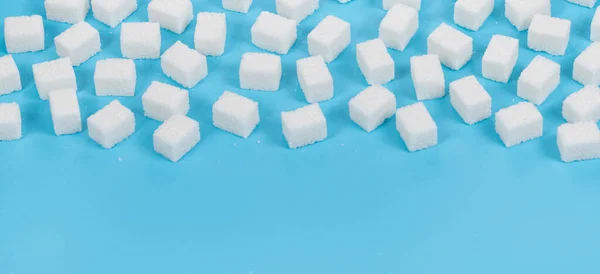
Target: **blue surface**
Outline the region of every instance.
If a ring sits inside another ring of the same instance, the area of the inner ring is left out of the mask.
[[[384,15],[380,0],[359,0],[343,5],[331,0],[322,0],[320,10],[299,25],[299,38],[289,54],[283,56],[284,72],[281,91],[271,93],[240,90],[237,71],[242,53],[259,50],[249,42],[251,25],[261,10],[275,11],[273,0],[255,0],[248,15],[227,12],[228,37],[225,55],[209,59],[210,75],[191,91],[191,117],[200,121],[203,141],[179,163],[173,164],[153,152],[151,135],[160,123],[142,117],[141,95],[153,79],[174,84],[162,74],[158,60],[137,61],[138,83],[135,97],[118,99],[136,113],[136,134],[111,150],[104,150],[87,137],[87,132],[67,137],[54,137],[48,103],[39,99],[32,79],[31,64],[57,58],[52,39],[70,25],[46,21],[46,51],[14,55],[22,74],[24,90],[0,98],[0,102],[19,102],[24,116],[24,139],[0,145],[0,274],[242,273],[269,274],[343,273],[347,274],[438,273],[456,274],[557,273],[600,273],[600,185],[598,178],[599,161],[561,164],[556,143],[556,127],[563,122],[560,111],[563,98],[582,87],[570,79],[574,59],[589,43],[589,25],[594,11],[559,0],[552,0],[554,16],[572,19],[572,36],[565,57],[549,57],[562,64],[562,84],[540,108],[545,118],[544,137],[507,150],[493,130],[493,118],[474,126],[464,125],[446,98],[424,102],[439,126],[439,146],[416,153],[408,153],[391,120],[369,135],[349,120],[347,101],[367,86],[356,64],[354,43],[377,37],[378,24]],[[330,67],[335,80],[335,99],[321,104],[328,119],[330,137],[321,143],[297,150],[289,150],[281,133],[280,112],[306,105],[295,75],[295,59],[307,56],[306,35],[327,14],[333,14],[352,23],[352,44]],[[474,38],[474,59],[458,72],[444,69],[448,82],[474,73],[493,97],[493,111],[516,103],[516,78],[536,54],[526,47],[526,32],[517,32],[504,17],[504,1],[499,0],[492,15],[479,32],[463,31]],[[420,16],[421,28],[405,52],[391,51],[397,67],[396,80],[386,85],[397,95],[398,107],[416,102],[408,65],[409,56],[425,53],[426,36],[443,21],[452,24],[452,0],[424,0]],[[260,102],[261,124],[246,141],[211,126],[211,105],[225,89],[238,92]],[[87,21],[100,30],[104,51],[76,69],[81,107],[85,119],[113,99],[94,96],[93,72],[96,61],[108,57],[120,57],[119,28],[109,29],[89,16]],[[498,33],[520,38],[520,59],[509,84],[495,83],[481,78],[481,57],[491,36]],[[45,13],[40,0],[1,1],[0,17]],[[163,30],[163,51],[178,39],[192,46],[195,20],[181,37]],[[194,0],[194,11],[222,11],[219,0]],[[140,7],[127,21],[147,21],[146,0],[141,0]],[[0,54],[7,53],[1,41]]]

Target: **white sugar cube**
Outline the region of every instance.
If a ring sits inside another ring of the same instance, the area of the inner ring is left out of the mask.
[[[445,94],[445,80],[443,70],[438,55],[429,54],[431,55],[416,56],[410,57],[411,76],[415,89],[417,100],[424,100],[442,98]]]
[[[385,120],[393,116],[396,110],[396,98],[394,94],[383,86],[375,85],[365,89],[355,96],[349,101],[349,111],[351,120],[353,121],[367,132],[371,132],[381,125]]]
[[[326,62],[330,62],[337,58],[338,55],[349,45],[351,38],[351,27],[349,23],[339,18],[332,15],[328,15],[307,35],[308,50],[311,56],[321,55]]]
[[[399,4],[403,4],[414,8],[418,11],[420,10],[421,6],[421,0],[384,0],[382,1],[383,7],[386,11],[387,10],[391,9],[394,5]]]
[[[590,36],[590,40],[595,42],[600,41],[600,8],[597,8],[595,12],[591,23]]]
[[[6,55],[0,58],[0,95],[8,94],[22,89],[22,85],[19,71],[17,66],[12,56],[13,55]]]
[[[239,73],[240,81],[240,87],[243,89],[267,91],[276,91],[279,89],[282,72],[281,57],[276,55],[264,53],[245,53],[242,57]]]
[[[427,37],[427,50],[428,54],[435,54],[439,56],[441,63],[453,70],[457,70],[461,68],[471,59],[473,51],[473,39],[465,34],[444,23],[443,23]]]
[[[35,52],[44,50],[45,34],[42,17],[38,15],[34,15],[32,16],[28,16],[6,17],[4,20],[4,33],[7,53],[16,53]]]
[[[299,23],[307,17],[315,12],[319,7],[319,0],[276,0],[276,9],[278,14],[287,18],[295,20]]]
[[[528,102],[522,102],[515,105],[499,110],[495,115],[495,129],[506,147],[511,147],[542,136],[543,132],[543,118],[536,106]]]
[[[0,141],[11,141],[20,139],[22,136],[22,122],[20,109],[18,103],[0,103]]]
[[[377,39],[370,40],[356,44],[356,49],[357,61],[360,69],[366,80],[369,85],[384,84],[389,82],[395,78],[395,64],[382,39],[377,38]]]
[[[227,32],[226,17],[225,13],[200,12],[197,16],[197,21],[194,37],[195,49],[203,55],[214,56],[219,56],[223,54],[225,47]]]
[[[205,56],[201,54],[197,51],[178,41],[165,51],[161,57],[161,68],[165,74],[186,88],[192,88],[200,81],[205,78],[208,74],[207,60]]]
[[[80,108],[76,94],[76,90],[70,89],[64,89],[60,90],[54,90],[49,93],[49,102],[52,119],[55,133],[57,136],[77,133],[82,131],[82,126]]]
[[[46,16],[48,20],[73,24],[75,24],[85,20],[90,7],[89,0],[45,0],[44,4],[46,12]]]
[[[138,5],[137,0],[91,0],[91,5],[94,18],[99,21],[107,25],[112,28],[114,28],[120,24],[124,20],[128,17],[137,9]]]
[[[573,67],[573,79],[578,82],[584,85],[600,85],[600,42],[594,42],[587,48],[575,59]]]
[[[403,4],[397,4],[389,10],[381,22],[379,28],[379,37],[383,40],[387,47],[401,51],[403,51],[417,31],[419,27],[418,11],[412,7],[407,6]]]
[[[289,19],[279,15],[264,11],[262,11],[251,28],[251,40],[254,45],[265,50],[281,54],[287,54],[290,49],[297,39],[297,23],[295,20]]]
[[[186,154],[197,145],[201,138],[200,127],[198,122],[184,115],[179,114],[171,117],[162,124],[158,128],[153,135],[153,142],[154,150],[172,162],[177,162]]]
[[[161,43],[160,25],[158,23],[144,22],[142,23],[123,23],[121,27],[121,49],[123,57],[133,59],[156,59],[160,57]]]
[[[520,31],[528,29],[535,14],[548,15],[548,17],[551,13],[551,5],[550,0],[505,0],[505,17]]]
[[[99,32],[86,22],[81,22],[74,25],[59,35],[54,38],[57,54],[61,57],[70,57],[73,66],[78,66],[93,56],[101,50],[101,45]]]
[[[283,112],[281,114],[283,133],[289,147],[293,149],[309,145],[324,140],[327,136],[327,126],[326,119],[319,105],[317,104],[312,104],[307,106],[299,108],[293,111]]]
[[[517,90],[517,95],[522,98],[538,105],[542,104],[552,92],[556,89],[560,82],[560,64],[539,55],[538,54],[523,71],[518,79]]]
[[[226,90],[213,105],[212,111],[213,115],[213,123],[215,127],[234,134],[244,138],[248,138],[260,121],[258,103],[252,100],[237,94],[227,91]]]
[[[475,77],[471,75],[454,81],[449,84],[449,91],[451,104],[466,124],[472,125],[488,118],[491,116],[491,111],[492,99],[488,93]]]
[[[306,58],[300,59],[296,61],[298,79],[301,87],[306,98],[309,103],[315,103],[332,99],[334,91],[333,78],[324,60],[321,56],[313,56]]]
[[[494,0],[459,0],[455,3],[454,10],[454,22],[458,25],[470,30],[476,31],[480,28],[490,15],[494,8]]]
[[[509,80],[518,59],[519,42],[518,39],[501,35],[493,35],[482,58],[482,73],[484,78],[503,83],[507,83]]]
[[[35,84],[41,99],[46,100],[48,99],[48,93],[51,91],[61,89],[72,89],[77,90],[77,86],[75,74],[71,62],[69,58],[61,58],[56,60],[35,64],[32,67]]]
[[[589,121],[596,122],[600,119],[600,90],[595,86],[586,86],[578,91],[569,95],[563,102],[562,110],[562,114],[566,121],[570,123],[583,122]]]
[[[565,54],[569,42],[571,21],[564,19],[556,18],[544,15],[535,15],[528,30],[528,36],[527,40],[529,48],[535,51],[543,51],[553,55],[557,55],[561,56]]]
[[[438,129],[435,122],[422,102],[417,103],[400,108],[396,112],[396,127],[407,148],[411,152],[422,150],[437,145],[438,141]]]
[[[130,59],[122,59],[111,58],[107,59],[99,60],[96,64],[95,72],[94,76],[95,90],[97,96],[134,96],[137,77],[135,63]]]
[[[224,9],[228,10],[242,13],[246,14],[248,11],[253,1],[254,0],[222,0],[222,5]]]
[[[177,34],[183,33],[193,18],[193,6],[191,0],[152,0],[148,5],[148,13],[149,21],[159,23],[162,28],[169,30]]]
[[[189,96],[188,91],[170,85],[155,81],[154,80],[143,95],[142,98],[143,107],[145,116],[160,121],[164,121],[174,115],[179,114],[186,115],[189,110]]]
[[[559,126],[557,130],[557,143],[562,161],[567,162],[582,161],[600,158],[600,131],[595,122],[582,122],[571,124],[567,123]]]
[[[102,147],[106,149],[110,149],[133,134],[135,130],[135,118],[133,113],[128,108],[124,106],[118,101],[114,100],[91,116],[87,118],[88,133],[91,139],[98,143]]]
[[[591,8],[593,8],[595,5],[597,0],[566,0],[568,1],[575,4],[586,7]]]

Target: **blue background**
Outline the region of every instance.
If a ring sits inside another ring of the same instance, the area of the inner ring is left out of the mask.
[[[575,57],[589,44],[589,27],[594,11],[559,0],[552,0],[552,15],[572,20],[571,40],[565,57],[549,57],[562,65],[561,85],[540,108],[544,116],[544,137],[507,150],[495,133],[493,118],[468,127],[452,109],[448,97],[424,102],[439,126],[439,146],[410,154],[397,133],[393,118],[369,135],[349,120],[347,101],[367,86],[356,64],[354,44],[377,37],[379,23],[385,14],[380,0],[359,0],[343,5],[331,0],[322,0],[320,9],[299,25],[298,40],[288,55],[283,56],[284,73],[280,91],[273,93],[239,90],[238,69],[242,53],[259,50],[250,43],[250,27],[261,10],[275,11],[274,0],[255,0],[248,15],[226,11],[228,26],[226,53],[220,57],[209,57],[209,76],[190,91],[191,109],[189,116],[201,122],[202,142],[176,165],[155,154],[152,147],[152,133],[160,124],[142,116],[141,95],[153,80],[176,84],[162,74],[158,60],[136,61],[138,72],[136,97],[118,99],[136,113],[136,134],[111,150],[103,150],[84,133],[61,137],[54,136],[48,103],[39,99],[32,79],[31,64],[58,58],[52,39],[70,25],[45,20],[46,51],[13,55],[22,74],[23,90],[0,98],[0,102],[19,102],[23,113],[23,140],[0,143],[0,274],[213,273],[244,274],[369,273],[600,273],[600,187],[597,161],[562,164],[556,144],[556,127],[562,123],[561,104],[566,96],[582,87],[570,78]],[[281,132],[280,112],[307,105],[296,79],[295,60],[307,56],[306,35],[327,14],[333,14],[352,23],[352,44],[329,66],[335,80],[335,99],[321,104],[328,120],[329,136],[324,142],[297,150],[289,150]],[[448,82],[474,73],[493,97],[493,112],[522,100],[516,96],[516,78],[536,54],[526,47],[526,32],[517,32],[504,17],[504,1],[499,0],[491,17],[477,33],[461,29],[475,39],[473,59],[459,71],[444,70]],[[419,31],[404,52],[390,51],[396,63],[396,79],[386,86],[396,94],[399,107],[416,102],[408,64],[409,57],[426,53],[426,36],[443,21],[453,25],[453,0],[423,0]],[[211,105],[225,89],[240,93],[260,102],[261,123],[247,141],[212,127]],[[100,31],[104,51],[75,69],[79,88],[78,95],[84,119],[114,99],[94,96],[93,75],[96,60],[121,56],[119,45],[120,26],[113,30],[93,19],[90,12],[87,20]],[[481,58],[490,37],[497,33],[520,38],[520,59],[508,85],[481,79]],[[1,1],[0,17],[45,13],[41,0]],[[192,47],[195,19],[181,36],[163,30],[163,51],[178,39]],[[222,11],[219,0],[194,0],[194,11]],[[147,21],[147,0],[141,0],[138,10],[125,21]],[[0,54],[7,54],[1,41]]]

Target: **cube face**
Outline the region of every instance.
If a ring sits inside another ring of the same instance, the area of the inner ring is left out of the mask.
[[[14,103],[0,103],[0,141],[11,141],[21,139],[22,135],[22,122],[20,109],[18,104]]]
[[[548,17],[551,13],[551,5],[550,0],[505,0],[505,17],[520,31],[528,29],[535,14],[548,15]]]
[[[444,75],[439,57],[436,55],[425,55],[421,56],[414,56],[410,58],[411,72],[411,76],[415,89],[417,100],[424,100],[442,98],[445,94],[445,80]]]
[[[155,81],[154,80],[142,97],[143,107],[145,116],[159,121],[164,121],[177,114],[186,115],[189,110],[189,94],[187,90],[180,89],[176,87]]]
[[[454,108],[466,124],[472,125],[488,118],[491,116],[491,110],[492,100],[489,94],[474,76],[468,76],[452,82],[449,85],[451,103]]]
[[[568,45],[570,34],[570,28],[571,22],[565,19],[555,18],[544,15],[535,15],[531,23],[528,33],[528,47],[535,51],[543,51],[553,55],[557,55],[561,56],[565,54]]]
[[[133,112],[132,112],[116,100],[110,103],[87,119],[88,131],[90,138],[96,142],[102,147],[106,149],[110,149],[127,138],[132,135],[135,130],[135,118]]]
[[[597,0],[566,0],[568,1],[574,4],[575,4],[586,7],[591,8],[593,8],[596,3]]]
[[[394,61],[388,52],[384,43],[380,38],[375,39],[360,43],[356,45],[357,63],[368,84],[372,85],[383,84],[387,83],[394,79],[395,73]]]
[[[38,15],[29,16],[6,17],[4,21],[4,33],[7,52],[10,54],[16,53],[35,52],[44,50],[45,34],[42,17]]]
[[[49,101],[51,113],[55,134],[58,136],[77,133],[82,131],[81,115],[78,101],[76,95],[76,91],[71,89],[67,89],[63,90],[54,90],[49,93]]]
[[[172,79],[187,88],[192,88],[194,86],[208,75],[207,61],[205,56],[183,44],[179,41],[178,41],[170,47],[161,57],[161,66],[164,73]]]
[[[198,122],[184,115],[174,115],[163,123],[153,134],[153,143],[155,151],[163,156],[173,162],[177,162],[186,154],[193,149],[200,140],[200,128]]]
[[[596,10],[593,17],[591,25],[590,38],[590,40],[596,42],[596,41],[600,41],[600,9],[596,9]]]
[[[215,103],[212,110],[213,114],[213,123],[215,127],[239,136],[243,138],[248,138],[260,121],[258,103],[247,98],[231,92],[225,91]]]
[[[279,56],[271,54],[261,53],[245,53],[242,57],[240,68],[240,87],[244,89],[264,91],[276,91],[279,89],[282,72],[281,59]]]
[[[69,58],[61,58],[56,60],[35,64],[32,67],[36,87],[39,95],[42,100],[47,100],[49,91],[63,89],[73,89],[77,90],[77,85],[74,71],[71,62]]]
[[[177,34],[183,33],[193,18],[193,6],[190,0],[152,0],[148,5],[148,13],[149,21],[159,23],[162,28],[169,30]]]
[[[246,14],[248,11],[253,1],[254,0],[222,0],[222,5],[224,9],[237,12]]]
[[[522,102],[515,105],[500,110],[494,115],[496,116],[495,127],[496,131],[507,148],[512,147],[527,141],[541,137],[543,133],[543,118],[540,112],[532,103],[526,102]]]
[[[454,22],[458,25],[470,30],[476,31],[480,28],[490,15],[492,13],[494,6],[494,0],[460,0],[455,3],[454,10]]]
[[[507,83],[509,80],[518,59],[518,51],[519,47],[517,39],[511,37],[500,35],[494,35],[490,41],[482,59],[482,73],[485,78],[502,83]]]
[[[397,130],[404,141],[407,148],[410,152],[422,150],[437,145],[438,140],[437,125],[422,102],[421,102],[400,108],[396,111],[396,124]]]
[[[351,119],[358,125],[367,132],[371,132],[381,125],[387,119],[393,116],[396,110],[396,99],[394,94],[387,89],[379,85],[375,85],[367,88],[354,97],[349,102],[349,111]]]
[[[224,52],[227,34],[226,17],[225,13],[200,12],[197,16],[197,23],[194,37],[195,45],[195,49],[203,55],[214,56],[221,56]]]
[[[549,59],[538,55],[532,61],[523,71],[518,79],[517,90],[517,95],[522,98],[538,105],[542,104],[547,98],[556,88],[560,82],[560,65]]]
[[[334,89],[332,76],[324,60],[321,56],[314,56],[298,60],[297,61],[297,72],[300,85],[306,98],[309,103],[315,103],[328,100],[333,97]]]
[[[321,55],[326,62],[328,63],[332,61],[349,45],[351,38],[350,24],[332,15],[328,15],[307,35],[308,50],[311,56]]]
[[[137,76],[135,63],[130,59],[104,59],[97,62],[94,76],[95,90],[97,96],[134,96]]]
[[[444,23],[443,23],[427,37],[427,48],[428,54],[434,54],[438,55],[442,64],[453,70],[457,70],[463,67],[471,58],[473,51],[473,47],[472,38]]]
[[[570,124],[569,123],[559,126],[557,130],[557,143],[562,161],[565,162],[582,161],[600,158],[600,131],[595,122],[582,122],[578,123]]]
[[[594,42],[587,48],[575,59],[573,67],[573,79],[578,82],[584,85],[600,85],[600,42]]]
[[[86,17],[90,7],[89,0],[45,0],[44,4],[46,12],[46,19],[54,21],[75,24],[84,21]]]
[[[259,15],[251,29],[251,38],[254,45],[262,49],[281,54],[287,54],[290,49],[295,42],[297,37],[297,21],[283,17],[269,12],[263,11]]]
[[[566,121],[570,123],[583,122],[597,122],[600,118],[600,90],[595,86],[585,86],[584,88],[570,95],[563,101],[562,114]]]
[[[22,86],[20,77],[20,73],[12,55],[6,55],[0,58],[0,95],[8,94],[22,89]]]
[[[121,50],[124,57],[132,59],[156,59],[160,57],[161,42],[160,25],[157,23],[123,23],[121,29]]]
[[[318,104],[313,104],[291,111],[281,113],[283,132],[284,136],[288,143],[289,148],[294,149],[310,145],[323,140],[327,137],[327,126],[326,119],[321,109]]]
[[[99,32],[86,22],[81,22],[74,25],[56,37],[54,39],[56,47],[57,53],[60,57],[69,57],[73,66],[78,66],[93,56],[101,50],[101,44]]]
[[[276,9],[278,14],[285,17],[296,21],[299,23],[318,9],[319,5],[319,0],[276,0]]]
[[[418,14],[417,10],[412,7],[407,6],[403,4],[398,4],[390,9],[380,24],[379,29],[379,36],[384,42],[387,47],[401,51],[403,51],[419,28]]]
[[[137,0],[91,0],[91,5],[94,18],[99,21],[107,25],[112,28],[114,28],[120,24],[124,20],[128,17],[137,9],[138,5]]]
[[[421,0],[383,0],[382,3],[384,10],[388,10],[392,8],[394,5],[399,4],[403,4],[412,7],[418,11],[420,10],[421,4]]]

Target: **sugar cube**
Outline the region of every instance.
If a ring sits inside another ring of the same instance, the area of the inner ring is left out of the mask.
[[[22,89],[21,79],[20,78],[20,73],[16,64],[12,56],[13,55],[6,55],[0,58],[0,95],[8,94]]]
[[[87,118],[88,131],[90,138],[96,142],[102,147],[106,149],[110,149],[133,134],[135,130],[135,116],[129,109],[121,104],[118,100],[114,100],[91,116]]]
[[[186,115],[189,110],[189,96],[188,91],[170,85],[155,81],[154,80],[143,95],[142,98],[143,107],[145,116],[160,121],[164,121],[176,114]]]
[[[321,55],[326,62],[330,62],[337,58],[338,55],[349,45],[351,38],[351,29],[349,23],[339,18],[332,15],[328,15],[307,35],[308,50],[311,56]]]
[[[528,29],[535,14],[548,15],[548,17],[551,13],[551,4],[550,0],[505,0],[505,17],[516,27],[518,31],[522,31]]]
[[[600,158],[600,130],[595,122],[581,122],[572,124],[568,123],[560,125],[557,130],[557,143],[562,161],[567,162],[582,161]]]
[[[240,78],[240,87],[243,89],[269,91],[276,91],[279,89],[282,72],[281,57],[276,55],[264,53],[245,53],[242,57],[239,74]]]
[[[20,109],[18,103],[0,103],[0,141],[11,141],[20,139],[22,136],[22,122]]]
[[[566,0],[568,1],[575,4],[586,7],[591,8],[593,8],[595,5],[597,0]]]
[[[560,64],[553,61],[542,56],[538,55],[531,62],[523,71],[518,79],[517,90],[517,95],[522,98],[538,105],[542,104],[552,92],[556,89],[560,82]]]
[[[299,23],[307,17],[315,12],[319,7],[319,0],[276,0],[276,9],[278,14],[287,18],[295,20]]]
[[[501,35],[493,35],[482,58],[482,73],[484,78],[503,83],[507,83],[509,80],[518,59],[519,42],[518,39]]]
[[[197,145],[201,138],[200,127],[198,122],[184,115],[179,114],[171,117],[162,124],[158,128],[153,135],[153,140],[154,150],[172,162],[177,162],[186,154]]]
[[[281,54],[287,54],[290,49],[297,39],[297,23],[295,20],[289,19],[279,15],[264,11],[262,11],[251,28],[251,40],[254,45],[265,50]]]
[[[63,89],[61,90],[54,90],[49,93],[49,102],[52,119],[55,133],[57,136],[77,133],[82,131],[81,114],[79,105],[75,90],[71,89]]]
[[[578,82],[584,85],[600,85],[600,42],[594,42],[587,48],[575,59],[573,67],[573,79]]]
[[[384,84],[389,82],[395,78],[395,64],[382,39],[377,38],[375,39],[356,44],[356,49],[357,61],[360,69],[366,80],[369,85]]]
[[[212,111],[213,115],[213,123],[215,127],[234,134],[244,138],[248,138],[260,121],[258,103],[252,100],[237,94],[227,91],[225,91],[213,105]]]
[[[334,89],[332,76],[324,60],[321,56],[314,56],[306,58],[300,59],[296,61],[298,78],[300,85],[306,98],[309,103],[315,103],[328,100],[333,97]]]
[[[507,148],[511,147],[542,136],[543,132],[543,118],[536,106],[528,102],[522,102],[500,110],[495,115],[495,127],[496,131]]]
[[[492,100],[489,94],[473,75],[470,75],[451,82],[449,86],[449,91],[451,104],[456,111],[466,124],[472,125],[488,118],[491,116],[491,110]]]
[[[206,57],[197,51],[178,41],[165,51],[161,57],[161,68],[165,74],[186,88],[191,88],[208,75],[208,70]]]
[[[583,122],[591,121],[596,123],[600,118],[600,90],[595,86],[586,86],[576,92],[571,94],[563,101],[562,114],[566,121],[570,123]]]
[[[110,58],[108,59],[99,60],[96,64],[95,72],[94,76],[95,90],[97,96],[134,96],[137,78],[135,62],[130,59],[124,59]]]
[[[222,5],[224,9],[228,10],[242,13],[246,14],[248,11],[253,1],[254,0],[222,0]]]
[[[121,29],[121,49],[123,57],[133,59],[156,59],[160,57],[161,43],[160,25],[157,23],[143,22],[141,23],[123,23]]]
[[[454,22],[458,25],[470,30],[475,31],[479,30],[479,29],[491,14],[494,8],[494,0],[458,0],[454,6]]]
[[[445,94],[445,79],[441,64],[438,56],[430,53],[429,55],[417,56],[410,57],[411,76],[415,89],[417,100],[424,100],[442,98]]]
[[[438,141],[438,129],[436,124],[423,103],[420,102],[400,108],[396,111],[396,127],[408,150],[411,152],[422,150],[437,145]]]
[[[371,132],[381,125],[387,119],[393,116],[396,110],[396,98],[394,94],[383,86],[375,85],[366,88],[349,101],[349,111],[351,120],[353,121],[367,132]]]
[[[394,5],[399,4],[403,4],[414,8],[418,11],[420,10],[421,4],[421,0],[384,0],[382,1],[383,7],[386,11],[387,10],[391,9]]]
[[[590,32],[590,40],[596,42],[600,41],[600,8],[597,8],[595,12],[591,23]]]
[[[69,58],[61,58],[56,60],[35,64],[32,66],[34,81],[39,95],[41,99],[46,100],[48,99],[48,93],[51,91],[61,89],[72,89],[77,90],[77,86],[75,74],[71,62]]]
[[[73,24],[75,24],[85,20],[90,7],[89,0],[45,0],[44,3],[46,12],[46,16],[48,20]]]
[[[535,15],[529,28],[527,41],[529,48],[535,51],[543,51],[553,55],[558,55],[560,56],[564,55],[568,45],[570,34],[570,29],[571,21],[564,19],[556,18],[544,15]]]
[[[418,11],[412,7],[401,4],[397,4],[389,10],[381,22],[379,28],[379,36],[388,47],[401,51],[403,51],[417,31],[419,27]]]
[[[453,70],[457,70],[461,68],[471,59],[473,51],[473,39],[465,34],[453,28],[445,23],[443,23],[427,37],[427,50],[428,54],[435,54],[439,56],[441,63]]]
[[[281,115],[284,138],[287,140],[289,148],[294,149],[312,144],[324,140],[327,136],[327,126],[326,119],[319,105],[317,104],[313,104],[299,108],[293,111],[286,112],[282,112]]]
[[[91,5],[94,18],[99,21],[107,25],[112,28],[114,28],[120,24],[124,20],[128,17],[137,9],[138,5],[137,0],[91,0]]]
[[[219,56],[223,54],[225,47],[227,32],[226,17],[225,13],[200,12],[197,16],[197,22],[194,36],[195,48],[197,51],[204,55],[213,56]]]
[[[14,53],[36,52],[39,51],[44,50],[45,34],[42,17],[38,15],[28,16],[6,17],[4,20],[4,30],[6,49],[9,54]]]
[[[169,30],[177,34],[183,33],[193,18],[193,6],[191,0],[152,0],[148,5],[148,16],[150,22],[158,22],[162,28]]]
[[[61,57],[70,57],[73,66],[78,66],[93,56],[101,50],[101,44],[99,32],[86,22],[81,22],[74,25],[59,35],[54,38],[57,54]]]

